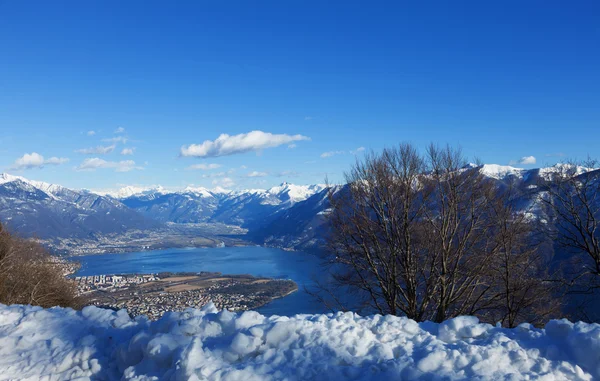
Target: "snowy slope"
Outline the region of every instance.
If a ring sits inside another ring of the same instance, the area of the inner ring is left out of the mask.
[[[499,180],[505,179],[510,176],[514,176],[522,179],[527,170],[510,166],[505,166],[493,164],[485,164],[480,167],[480,171],[483,175]]]
[[[99,195],[108,196],[118,199],[122,199],[130,197],[136,195],[145,195],[153,193],[156,194],[165,194],[169,192],[159,185],[158,186],[148,187],[130,186],[126,186],[121,188],[117,190],[109,190],[105,191],[99,190],[92,190],[91,192]]]
[[[29,180],[25,178],[20,176],[16,176],[5,173],[0,173],[0,185],[18,181],[28,185],[29,186],[40,190],[52,197],[54,197],[56,193],[67,190],[68,189],[58,185],[43,182],[39,181]]]
[[[184,312],[167,314],[160,321],[150,322],[142,317],[132,321],[124,310],[117,312],[87,306],[81,312],[58,308],[44,310],[37,307],[0,305],[0,380],[71,380],[75,379],[136,380],[413,380],[501,380],[541,379],[548,380],[591,380],[600,378],[600,324],[571,323],[565,320],[550,321],[543,330],[524,325],[511,330],[480,323],[474,317],[459,317],[440,324],[415,322],[405,318],[390,316],[361,317],[352,313],[321,315],[298,315],[294,317],[266,317],[254,312],[235,314],[225,311],[217,312],[211,304],[201,310],[189,309]]]
[[[64,187],[0,173],[0,222],[7,224],[9,228],[26,236],[34,236],[46,239],[50,238],[65,237],[75,238],[92,237],[98,234],[119,233],[132,229],[144,229],[160,227],[160,223],[145,218],[113,198],[100,196],[86,191],[68,189]]]

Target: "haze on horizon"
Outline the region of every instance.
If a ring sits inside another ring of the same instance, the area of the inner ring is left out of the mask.
[[[127,2],[60,2],[25,1],[0,3],[0,171],[75,188],[112,189],[128,185],[161,185],[176,189],[191,185],[212,188],[267,188],[285,181],[299,184],[322,183],[326,176],[337,183],[356,157],[406,140],[422,148],[431,142],[461,146],[467,156],[486,162],[528,168],[551,165],[567,158],[598,157],[600,105],[600,29],[597,22],[600,5],[592,0],[575,3],[522,2],[439,4],[358,4],[309,2],[252,4]]]

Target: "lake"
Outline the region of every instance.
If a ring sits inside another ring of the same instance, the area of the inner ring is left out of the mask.
[[[294,280],[298,285],[298,291],[287,296],[276,300],[256,310],[264,315],[282,315],[289,316],[300,313],[319,313],[328,312],[324,307],[305,292],[304,288],[314,285],[314,277],[319,274],[320,259],[316,256],[300,252],[290,252],[279,249],[255,246],[249,247],[199,248],[172,249],[118,254],[110,254],[83,256],[73,258],[81,263],[82,267],[75,275],[82,276],[108,274],[151,273],[168,272],[220,272],[224,274],[247,274],[258,276]]]

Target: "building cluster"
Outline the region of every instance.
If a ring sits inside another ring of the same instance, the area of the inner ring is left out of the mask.
[[[48,261],[53,264],[57,266],[61,269],[63,276],[68,276],[75,273],[81,267],[81,263],[70,261],[62,257],[53,255],[48,257]]]
[[[218,309],[227,309],[231,311],[237,311],[255,309],[267,303],[276,297],[281,297],[297,288],[294,282],[282,280],[266,280],[262,282],[254,282],[254,278],[229,278],[221,277],[219,273],[212,279],[205,274],[203,279],[195,281],[204,284],[200,287],[196,282],[186,283],[176,278],[169,282],[169,273],[164,273],[161,278],[156,274],[110,275],[81,276],[75,278],[79,292],[89,298],[89,303],[99,306],[117,309],[126,309],[131,316],[146,315],[152,320],[156,320],[169,311],[182,311],[188,308],[200,308],[210,302],[214,303]],[[175,287],[182,290],[175,292]],[[143,287],[136,287],[143,284]]]
[[[75,280],[77,284],[78,290],[80,293],[84,293],[92,291],[118,289],[149,282],[159,280],[158,276],[155,274],[145,274],[141,275],[134,274],[130,275],[101,275],[76,277]]]
[[[189,290],[172,293],[167,292],[153,293],[134,292],[131,298],[114,302],[108,304],[108,307],[119,309],[126,309],[131,316],[145,315],[152,320],[156,320],[168,311],[182,311],[188,308],[200,308],[208,303],[212,301],[218,309],[227,309],[231,311],[246,310],[253,307],[258,302],[257,298],[250,295],[228,294],[208,293],[204,290]]]

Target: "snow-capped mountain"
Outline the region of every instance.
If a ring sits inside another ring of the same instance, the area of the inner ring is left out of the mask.
[[[249,231],[245,239],[258,243],[304,250],[322,247],[327,230],[325,223],[329,208],[328,191],[324,185],[297,185],[286,183],[267,189],[255,189],[235,191],[190,187],[176,191],[158,187],[145,188],[137,187],[126,187],[116,192],[106,192],[102,195],[83,190],[75,190],[51,184],[28,180],[21,177],[2,174],[0,178],[0,221],[23,234],[45,238],[66,237],[93,237],[104,234],[124,232],[132,229],[145,230],[163,227],[164,223],[177,224],[187,223],[223,224],[241,227]],[[521,207],[529,213],[542,213],[538,209],[530,208],[536,199],[541,196],[537,184],[552,177],[553,173],[563,169],[560,165],[538,169],[522,169],[509,166],[489,165],[469,165],[462,170],[478,171],[500,187],[510,184],[521,191]],[[600,170],[578,167],[572,169],[580,176],[600,176]],[[346,186],[336,186],[335,192],[345,191]]]
[[[284,183],[280,185],[269,189],[255,189],[236,191],[212,190],[200,187],[188,187],[180,191],[167,191],[153,192],[150,188],[119,199],[124,203],[124,204],[148,217],[164,222],[187,223],[210,222],[217,222],[248,227],[254,227],[258,224],[263,224],[276,213],[292,206],[307,199],[316,193],[324,189],[324,185],[312,185],[306,186]]]
[[[105,191],[99,190],[90,190],[91,193],[93,193],[104,196],[109,196],[117,199],[121,199],[137,195],[156,194],[161,194],[168,193],[164,188],[159,185],[154,187],[125,186],[117,190],[109,190]]]
[[[218,199],[211,193],[203,189],[186,189],[185,191],[179,192],[155,193],[150,192],[131,196],[120,200],[123,204],[147,217],[163,222],[186,223],[191,223],[206,222],[213,214],[218,205]]]
[[[88,238],[99,234],[118,233],[131,229],[150,229],[161,225],[156,221],[148,219],[113,198],[101,196],[85,191],[74,190],[60,186],[46,183],[28,180],[22,177],[0,174],[0,222],[7,224],[12,229],[24,235],[45,238],[65,237]]]

